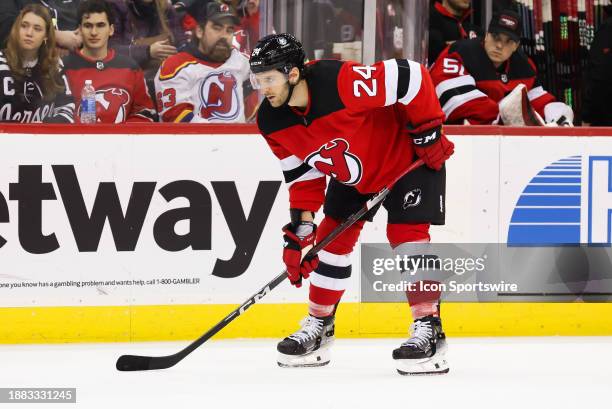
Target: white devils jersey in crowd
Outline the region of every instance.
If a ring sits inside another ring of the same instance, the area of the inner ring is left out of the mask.
[[[166,59],[161,66],[155,78],[156,101],[162,122],[191,122],[198,123],[245,122],[245,110],[243,85],[249,82],[249,67],[248,58],[234,48],[229,59],[222,63],[216,63],[207,60],[196,47],[192,46],[187,49]]]

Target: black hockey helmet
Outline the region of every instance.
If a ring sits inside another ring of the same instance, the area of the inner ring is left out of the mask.
[[[253,74],[276,69],[285,74],[289,74],[290,70],[295,67],[302,71],[306,57],[302,44],[291,34],[284,33],[280,34],[274,34],[266,36],[259,40],[252,52],[250,58],[250,67]]]

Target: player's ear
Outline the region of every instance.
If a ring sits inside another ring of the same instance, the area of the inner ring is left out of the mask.
[[[290,84],[295,85],[298,83],[301,78],[300,77],[300,72],[298,68],[297,67],[293,67],[290,71],[288,77]]]
[[[110,24],[109,29],[110,29],[109,32],[110,34],[108,35],[113,36],[114,32],[114,24]]]
[[[204,33],[204,26],[200,24],[197,24],[195,34],[196,32],[196,36],[200,41],[203,37]]]

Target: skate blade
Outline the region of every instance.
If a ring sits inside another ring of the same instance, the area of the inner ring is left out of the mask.
[[[440,356],[436,356],[426,359],[414,360],[416,359],[404,359],[396,360],[396,370],[401,375],[441,375],[449,372],[449,367],[444,355]]]
[[[324,347],[305,355],[300,355],[298,356],[279,353],[277,358],[277,362],[280,367],[287,368],[312,367],[318,367],[327,365],[330,361],[330,354],[329,347]]]

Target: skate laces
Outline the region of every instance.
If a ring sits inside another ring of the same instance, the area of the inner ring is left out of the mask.
[[[429,343],[429,339],[433,337],[433,330],[430,322],[426,321],[419,321],[417,320],[411,324],[410,328],[411,336],[407,341],[402,344],[402,346],[415,345],[420,349],[424,349],[427,345]]]
[[[323,326],[323,320],[312,316],[308,316],[301,321],[302,328],[297,332],[289,336],[288,338],[293,339],[301,343],[317,337],[322,332]]]

